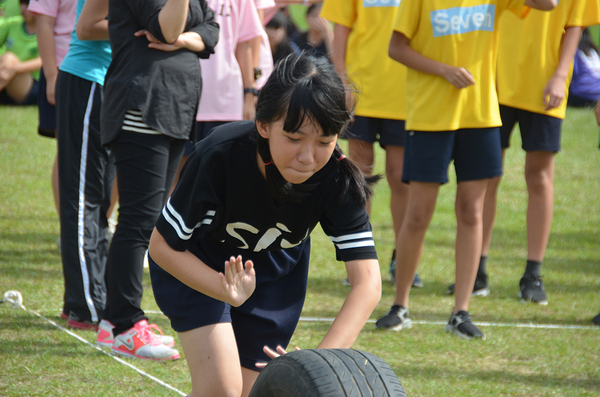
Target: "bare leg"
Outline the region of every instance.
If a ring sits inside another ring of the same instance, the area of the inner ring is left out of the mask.
[[[402,182],[402,178],[404,158],[404,147],[398,146],[386,146],[386,175],[390,189],[391,196],[390,203],[390,207],[395,237],[397,239],[401,227],[406,213],[406,207],[408,196],[409,185]]]
[[[396,297],[394,303],[396,305],[401,305],[408,308],[409,296],[412,284],[422,253],[425,235],[433,215],[440,184],[436,183],[411,182],[409,186],[409,192],[405,218],[399,233],[396,245]]]
[[[374,167],[375,156],[374,153],[373,144],[363,141],[355,139],[348,139],[348,156],[358,165],[362,172],[366,175],[371,175]],[[367,211],[370,215],[371,204],[371,200],[367,204]]]
[[[6,93],[11,99],[17,103],[22,103],[26,99],[30,92],[32,88],[34,83],[33,78],[30,74],[26,73],[16,74],[15,76],[6,87]]]
[[[498,188],[501,181],[501,177],[497,177],[489,179],[485,197],[483,217],[483,236],[481,256],[488,256],[488,254],[491,242],[495,220],[497,204],[497,198]],[[502,159],[504,160],[506,150],[502,149]]]
[[[239,360],[237,347],[231,324],[227,323],[222,323],[198,328],[190,331],[177,333],[183,349],[191,376],[192,384],[192,391],[189,396],[193,397],[232,396],[237,397],[242,396],[243,384],[242,371]]]
[[[454,313],[462,310],[468,311],[469,302],[475,281],[481,251],[483,230],[483,210],[486,190],[489,179],[469,181],[458,183],[455,207],[457,222],[457,229],[455,250],[456,264],[456,295]]]
[[[542,262],[544,258],[546,248],[548,243],[553,215],[553,185],[555,152],[548,152],[535,151],[526,153],[525,175],[528,191],[527,224],[528,254],[527,259]]]

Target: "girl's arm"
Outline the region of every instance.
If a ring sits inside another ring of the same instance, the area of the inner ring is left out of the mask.
[[[48,101],[51,105],[55,105],[55,90],[56,78],[58,73],[58,69],[56,61],[55,44],[54,34],[55,18],[46,15],[38,14],[36,15],[37,25],[37,37],[39,54],[42,60],[43,72],[46,79],[46,93]]]
[[[164,270],[188,286],[206,295],[236,307],[244,303],[254,291],[256,282],[252,261],[247,261],[243,264],[241,256],[225,261],[225,273],[218,273],[188,251],[181,252],[172,249],[158,230],[154,229],[150,239],[149,248],[149,253],[153,260]]]
[[[203,52],[206,48],[203,39],[198,33],[189,31],[181,34],[173,43],[167,44],[160,41],[153,36],[148,30],[144,29],[139,31],[134,34],[137,37],[145,35],[149,43],[147,47],[167,52],[175,51],[184,48],[194,52]]]
[[[167,0],[167,1],[159,13],[158,20],[165,42],[172,45],[184,31],[188,16],[189,0]]]
[[[243,42],[237,44],[235,54],[238,63],[240,67],[244,89],[256,89],[256,84],[254,79],[254,75],[252,43],[253,39]],[[253,120],[255,115],[257,96],[252,92],[244,92],[243,119],[246,120]]]
[[[378,261],[374,259],[369,260],[358,260],[347,262],[346,265],[348,276],[351,286],[351,290],[346,299],[340,311],[319,346],[319,348],[350,348],[355,341],[380,300],[382,292],[381,275]]]
[[[546,111],[560,106],[565,97],[566,83],[574,57],[577,51],[582,31],[582,27],[576,26],[566,27],[562,40],[559,61],[558,65],[553,75],[544,88],[543,97],[543,101]]]
[[[442,77],[457,88],[460,89],[476,84],[470,72],[464,68],[451,66],[429,58],[422,55],[409,46],[410,40],[402,33],[394,31],[390,41],[388,53],[391,58],[411,68],[421,72],[436,75]]]
[[[108,20],[106,19],[108,12],[108,0],[86,0],[77,22],[76,31],[77,35],[80,40],[109,40],[108,27]]]
[[[546,11],[554,9],[557,5],[558,4],[558,0],[526,0],[524,5],[535,9],[542,10]]]
[[[597,123],[600,127],[600,100],[596,105],[594,109],[594,113],[595,113]]]
[[[332,52],[331,56],[332,62],[336,71],[344,83],[347,83],[346,76],[346,69],[345,64],[347,43],[351,30],[351,28],[338,24],[334,24],[333,32],[332,47]]]

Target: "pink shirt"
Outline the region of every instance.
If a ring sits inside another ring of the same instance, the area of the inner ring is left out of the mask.
[[[234,121],[243,119],[243,83],[240,67],[235,56],[236,47],[238,43],[248,41],[260,35],[263,29],[256,9],[252,0],[207,0],[207,4],[215,13],[215,19],[220,27],[218,43],[213,54],[207,59],[200,60],[203,83],[202,93],[196,120],[201,121]]]
[[[259,66],[262,71],[262,75],[260,79],[255,82],[258,89],[262,88],[268,78],[273,70],[273,61],[271,49],[268,37],[263,27],[261,34],[261,40]],[[268,9],[276,7],[275,0],[253,0],[257,9],[265,11],[265,16],[268,12]],[[269,19],[265,18],[263,22],[265,26]]]
[[[68,51],[71,35],[74,27],[76,15],[76,6],[77,0],[34,0],[29,3],[28,9],[31,13],[44,15],[55,18],[54,32],[56,61],[58,67],[61,63]]]

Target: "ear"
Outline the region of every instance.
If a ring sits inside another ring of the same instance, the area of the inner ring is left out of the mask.
[[[267,123],[261,122],[257,120],[256,123],[256,127],[259,134],[265,139],[269,139],[270,134],[269,133],[269,123]]]

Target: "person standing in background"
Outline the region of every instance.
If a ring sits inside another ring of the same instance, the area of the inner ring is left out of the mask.
[[[97,330],[99,322],[103,315],[106,302],[105,272],[108,247],[108,223],[112,185],[115,174],[114,163],[107,148],[102,146],[100,140],[100,111],[102,103],[102,89],[107,68],[111,60],[110,45],[108,41],[108,31],[85,29],[78,26],[85,0],[77,0],[76,21],[71,37],[69,50],[60,66],[56,83],[57,135],[59,170],[61,238],[61,253],[65,286],[63,314],[68,316],[68,326],[75,328]],[[78,30],[85,41],[78,37]]]
[[[554,203],[554,172],[555,156],[560,149],[562,122],[566,114],[567,100],[573,62],[579,43],[583,27],[600,23],[600,6],[597,0],[561,0],[555,10],[549,13],[533,10],[523,21],[507,13],[500,18],[497,70],[497,86],[502,124],[500,128],[503,156],[510,143],[510,137],[514,127],[518,122],[522,140],[522,147],[526,153],[524,174],[528,193],[527,216],[527,254],[523,274],[519,282],[519,299],[546,306],[548,300],[541,275],[543,262],[550,235]],[[491,178],[487,188],[484,207],[482,249],[473,294],[488,295],[488,279],[486,266],[492,235],[500,177]],[[453,285],[449,286],[448,292],[453,293]]]
[[[37,18],[37,37],[39,54],[42,60],[42,69],[40,74],[38,100],[39,122],[38,132],[41,136],[56,138],[56,123],[55,92],[56,80],[58,73],[58,68],[68,51],[71,34],[74,26],[76,14],[76,0],[37,0],[29,3],[29,9]],[[60,217],[60,207],[58,177],[58,154],[52,167],[52,187],[57,213]]]
[[[387,53],[388,46],[400,1],[375,2],[368,5],[361,0],[325,0],[320,16],[334,23],[334,29],[332,56],[333,62],[339,75],[356,87],[357,93],[356,98],[348,98],[351,103],[356,101],[353,122],[344,137],[348,140],[348,149],[349,157],[358,163],[364,173],[369,176],[373,171],[375,160],[374,144],[377,140],[386,153],[385,160],[386,177],[391,191],[390,206],[395,242],[403,222],[407,200],[408,186],[402,182],[404,158],[406,106],[406,67],[390,58]],[[394,249],[390,264],[391,283],[395,283],[395,268],[396,258]],[[413,280],[413,286],[422,288],[422,283],[417,273]],[[371,201],[366,208],[370,214]]]

